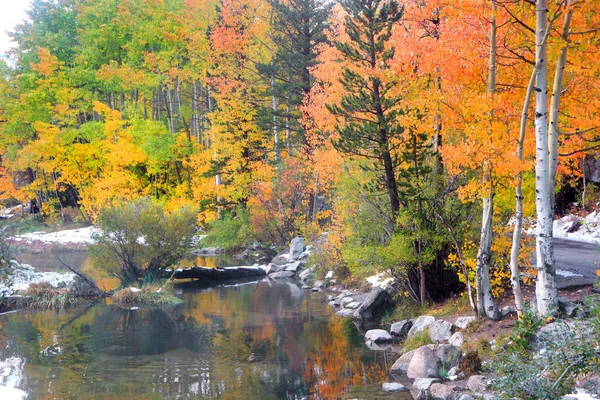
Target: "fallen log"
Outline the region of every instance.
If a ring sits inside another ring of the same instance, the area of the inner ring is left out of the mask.
[[[267,275],[264,269],[260,267],[248,266],[242,266],[240,267],[213,268],[197,267],[178,269],[173,273],[172,278],[175,279],[190,279],[216,281],[225,280],[232,280],[253,277],[259,278]]]

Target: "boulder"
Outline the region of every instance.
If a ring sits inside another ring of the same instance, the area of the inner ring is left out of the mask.
[[[341,307],[346,307],[346,305],[351,303],[354,301],[353,297],[347,296],[341,299],[339,303]]]
[[[343,309],[335,313],[337,314],[335,315],[347,318],[352,318],[354,314],[355,310],[351,309]]]
[[[415,352],[415,349],[404,354],[396,360],[396,361],[392,366],[391,368],[391,372],[397,374],[406,374],[408,370],[409,365]]]
[[[462,354],[460,350],[456,347],[452,345],[448,344],[443,344],[438,346],[435,350],[435,355],[439,358],[441,362],[444,367],[449,368],[456,366]]]
[[[429,399],[434,400],[451,400],[455,398],[453,388],[450,386],[439,383],[433,383],[429,389]]]
[[[265,271],[267,274],[268,275],[272,273],[283,271],[285,268],[284,266],[272,263],[270,263],[265,267]]]
[[[287,264],[291,261],[294,261],[289,259],[289,254],[285,253],[284,254],[278,255],[272,259],[272,263],[283,265]]]
[[[316,280],[313,285],[313,289],[320,289],[324,287],[325,286],[325,282],[320,280]]]
[[[408,333],[408,336],[413,336],[418,333],[422,332],[430,325],[435,321],[435,318],[431,316],[419,316],[414,322],[411,328]]]
[[[289,259],[290,261],[294,261],[300,258],[300,257],[304,251],[305,247],[304,242],[304,238],[302,237],[297,237],[293,239],[292,239],[290,244],[289,255]]]
[[[412,320],[405,320],[394,323],[391,325],[390,332],[392,335],[397,337],[401,339],[403,339],[407,336],[408,332],[411,328],[413,326],[414,320],[410,319]]]
[[[503,318],[511,314],[516,313],[516,308],[513,306],[504,306],[500,311],[501,314]]]
[[[312,289],[312,287],[308,285],[302,285],[302,289],[308,290]],[[332,302],[334,306],[336,305],[334,304],[336,303]]]
[[[345,308],[352,309],[356,309],[360,307],[361,303],[354,301],[353,302],[346,304]]]
[[[301,266],[302,264],[298,261],[296,261],[285,265],[285,269],[286,271],[290,271],[296,273]]]
[[[417,390],[428,390],[433,383],[437,383],[441,382],[441,379],[437,378],[417,378],[413,383],[413,388]]]
[[[399,383],[395,382],[387,382],[382,384],[382,388],[384,392],[405,392],[409,390],[406,387]]]
[[[452,345],[456,347],[461,347],[464,342],[464,335],[460,332],[455,332],[450,338],[448,342]]]
[[[452,324],[446,321],[442,320],[436,320],[430,324],[428,332],[430,338],[432,342],[437,343],[444,342],[449,340],[452,334]]]
[[[365,300],[358,309],[355,310],[354,318],[360,320],[365,319],[369,319],[377,316],[379,312],[392,303],[390,298],[388,294],[383,289],[375,287],[371,291]]]
[[[476,317],[472,316],[463,316],[465,317],[460,317],[455,321],[454,325],[459,328],[461,329],[465,329],[469,324],[476,320]]]
[[[571,318],[575,317],[578,309],[578,305],[574,303],[564,299],[559,298],[558,301],[558,305],[559,309],[564,316]]]
[[[295,273],[290,271],[279,271],[281,272],[277,272],[269,274],[269,278],[274,279],[280,279],[291,278],[295,276]]]
[[[366,341],[371,341],[377,343],[391,342],[393,339],[391,335],[386,331],[381,329],[374,329],[366,332],[365,337]]]
[[[308,279],[309,275],[311,275],[313,271],[312,268],[309,268],[304,270],[298,275],[300,279],[304,281]]]
[[[441,362],[432,349],[428,346],[422,346],[416,350],[411,360],[407,372],[408,379],[427,378],[439,378],[439,369],[441,366]]]
[[[482,375],[473,375],[469,377],[467,381],[467,385],[468,389],[474,392],[481,392],[485,391],[488,385],[486,377]]]

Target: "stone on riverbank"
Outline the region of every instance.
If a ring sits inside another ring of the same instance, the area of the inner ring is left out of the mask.
[[[425,378],[439,378],[439,369],[441,366],[441,361],[432,349],[428,346],[422,346],[416,350],[411,360],[407,372],[408,379]]]
[[[371,341],[377,343],[391,342],[393,339],[391,335],[386,331],[382,329],[374,329],[366,332],[365,337],[366,341]]]
[[[409,390],[406,387],[399,383],[395,382],[388,382],[382,384],[382,388],[384,392],[405,392]]]
[[[285,271],[276,272],[269,275],[269,278],[274,279],[282,279],[291,278],[295,276],[295,273],[290,271],[287,271],[283,270]]]
[[[412,326],[413,326],[414,320],[410,319],[411,320],[403,320],[392,324],[390,329],[390,333],[394,336],[400,339],[404,339],[407,335]]]
[[[408,337],[416,335],[418,333],[422,332],[430,325],[436,320],[433,316],[420,316],[414,321],[413,325],[409,331],[408,333]]]
[[[387,292],[381,288],[375,287],[371,291],[362,304],[354,313],[354,318],[360,320],[365,319],[369,319],[374,317],[389,305],[392,303],[390,298]]]
[[[460,332],[455,332],[450,338],[448,342],[452,345],[456,347],[461,347],[464,342],[464,335]]]
[[[453,387],[444,384],[438,383],[433,383],[429,389],[429,400],[451,400],[455,398],[454,393]]]
[[[476,317],[472,316],[463,316],[465,317],[460,317],[456,319],[454,325],[461,329],[465,329],[469,324],[476,320]]]
[[[396,360],[396,362],[392,365],[391,370],[392,373],[397,374],[406,374],[411,361],[413,356],[414,356],[415,350],[413,350],[404,354]]]
[[[452,334],[452,324],[446,321],[442,320],[436,320],[429,325],[428,333],[430,338],[432,342],[437,343],[444,342],[449,340]]]
[[[433,383],[437,383],[441,382],[441,379],[437,378],[416,378],[413,384],[413,388],[417,390],[428,390]]]
[[[297,237],[293,239],[292,238],[290,245],[288,260],[293,261],[298,260],[304,251],[305,250],[304,239],[303,237]]]
[[[448,344],[444,344],[438,346],[435,350],[435,354],[440,360],[443,366],[450,368],[456,366],[462,354],[460,350],[456,347],[452,345]]]
[[[343,309],[337,312],[336,311],[336,315],[341,317],[348,318],[352,318],[354,314],[355,310],[351,309]]]
[[[476,392],[481,392],[485,391],[488,385],[486,377],[482,375],[471,375],[467,381],[467,386],[471,391]]]

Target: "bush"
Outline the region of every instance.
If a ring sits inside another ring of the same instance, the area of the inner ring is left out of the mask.
[[[140,289],[134,288],[126,288],[118,291],[113,294],[112,298],[115,304],[120,306],[149,305],[161,306],[181,303],[182,301],[175,296],[172,285],[167,283],[167,284],[161,287],[156,285],[149,285],[145,286]]]
[[[95,237],[96,242],[89,248],[95,267],[120,280],[124,287],[140,281],[147,283],[153,282],[162,275],[163,270],[180,262],[192,245],[193,237],[196,231],[196,216],[194,211],[186,207],[169,214],[165,213],[162,208],[148,199],[142,199],[131,202],[117,204],[106,208],[99,213],[99,225],[102,232]]]
[[[230,250],[244,247],[252,243],[253,239],[250,226],[248,212],[240,206],[235,211],[225,215],[220,219],[210,222],[206,228],[207,233],[207,237],[202,240],[201,244],[204,246],[215,246]]]
[[[17,305],[24,307],[39,309],[65,309],[77,305],[79,301],[69,293],[68,288],[55,288],[45,281],[40,283],[34,283],[30,284],[23,297],[19,297]]]

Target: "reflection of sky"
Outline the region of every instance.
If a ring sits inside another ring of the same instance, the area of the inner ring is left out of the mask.
[[[26,393],[18,388],[23,380],[25,360],[18,357],[12,357],[4,360],[0,360],[0,398],[4,400],[9,400],[26,399]]]

